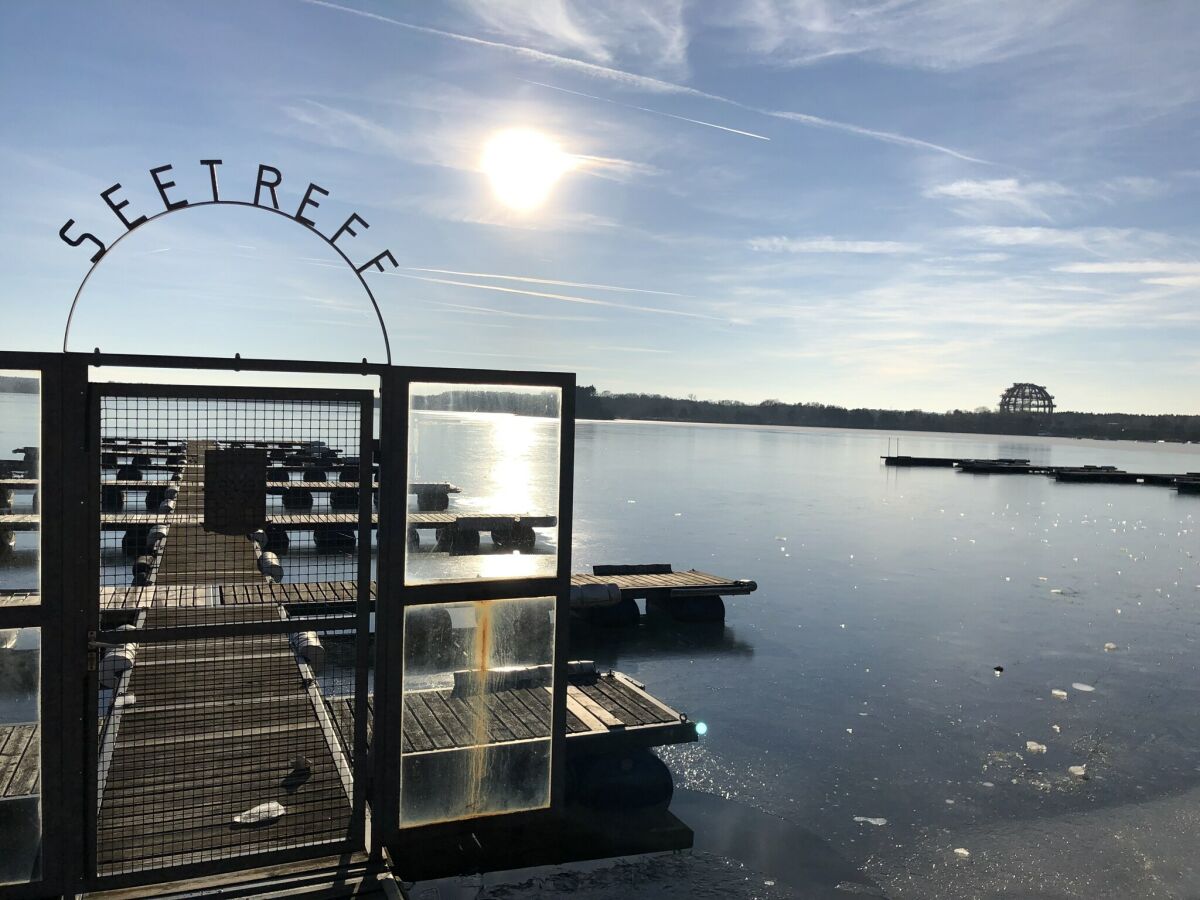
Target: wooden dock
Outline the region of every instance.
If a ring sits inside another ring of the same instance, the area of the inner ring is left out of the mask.
[[[354,697],[332,688],[327,695],[294,633],[236,634],[237,626],[287,621],[290,615],[349,614],[358,602],[356,581],[276,583],[260,575],[253,542],[246,536],[211,533],[204,528],[204,442],[189,442],[174,511],[159,513],[103,513],[105,530],[169,525],[159,545],[154,584],[101,587],[99,600],[104,629],[133,622],[127,642],[108,651],[128,654],[132,664],[117,672],[100,698],[96,862],[101,875],[118,875],[266,851],[341,842],[351,826]],[[405,692],[403,707],[403,759],[498,746],[550,737],[549,673],[492,672],[483,692],[478,672],[456,672],[453,688]],[[571,753],[607,753],[696,740],[695,726],[628,677],[577,663],[570,666],[566,727]],[[753,585],[693,572],[623,577],[619,593],[717,588],[746,592]],[[473,516],[429,512],[410,514],[410,526],[496,528],[521,523],[555,524],[555,517]],[[358,524],[357,514],[317,514],[271,516],[269,524],[300,528]],[[239,825],[234,818],[262,804],[278,804],[284,812],[253,826]],[[0,744],[0,774],[10,770],[6,748],[21,746],[23,760],[36,736],[22,732]],[[183,628],[185,637],[137,641],[139,632]],[[222,627],[221,637],[207,637],[201,625]],[[579,576],[579,587],[593,586],[598,575]],[[337,676],[344,690],[354,683]]]
[[[357,583],[352,580],[292,583],[274,583],[260,577],[256,581],[209,586],[156,584],[143,586],[105,587],[101,589],[100,608],[109,610],[146,608],[153,606],[235,606],[249,604],[273,604],[289,609],[307,604],[353,604],[357,599]],[[620,598],[603,601],[573,595],[573,606],[583,609],[616,604],[620,600],[663,599],[695,597],[748,595],[758,589],[752,580],[731,579],[694,570],[666,574],[640,573],[617,575],[578,574],[571,577],[572,587],[616,585]],[[376,597],[376,585],[373,581],[370,586],[372,602]]]
[[[0,802],[36,796],[40,793],[40,735],[37,723],[0,725]]]
[[[1128,472],[1109,465],[1055,466],[1044,464],[1034,464],[1026,459],[985,459],[899,456],[882,456],[885,465],[891,467],[930,467],[953,468],[964,474],[983,475],[1041,475],[1051,477],[1061,483],[1118,484],[1135,484],[1174,487],[1181,493],[1200,493],[1200,488],[1194,488],[1195,483],[1200,482],[1200,473],[1190,472],[1181,474]]]
[[[320,695],[312,689],[312,674],[283,633],[134,643],[134,664],[120,678],[102,725],[98,787],[97,866],[100,874],[118,874],[295,846],[341,841],[351,822],[348,757],[328,723]],[[139,620],[141,628],[154,629],[281,620],[283,613],[277,605],[220,606],[219,586],[240,583],[262,583],[252,543],[247,536],[212,533],[193,520],[204,510],[204,455],[210,444],[196,440],[187,446],[186,469],[189,476],[178,496],[176,513],[165,516],[171,527],[163,546],[150,599]],[[233,818],[258,804],[279,802],[286,812],[270,827],[239,828]],[[296,772],[295,758],[305,759],[305,772]]]
[[[550,692],[545,686],[517,686],[481,693],[453,689],[410,691],[404,694],[402,753],[412,756],[521,742],[550,736]],[[599,673],[586,661],[573,662],[567,690],[567,744],[577,753],[599,748],[616,751],[628,747],[650,747],[697,741],[694,723],[645,691],[645,686],[618,672]],[[332,698],[329,702],[338,729],[345,741],[353,735],[354,716],[352,699]],[[476,717],[483,717],[485,729],[475,728]],[[482,744],[475,735],[487,735]]]
[[[324,727],[302,668],[285,634],[141,644],[105,725],[101,754],[97,863],[104,875],[344,839],[351,819],[344,752]],[[188,608],[150,607],[143,626],[149,628],[259,621],[266,610],[260,607]],[[276,823],[254,828],[238,828],[233,816],[273,800],[287,810]],[[308,774],[295,772],[293,761],[299,755],[308,761]]]

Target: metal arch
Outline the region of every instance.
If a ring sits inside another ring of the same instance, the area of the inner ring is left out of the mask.
[[[386,364],[392,366],[390,342],[384,318],[375,296],[361,273],[346,254],[331,240],[314,227],[301,222],[284,211],[243,200],[207,200],[190,203],[186,206],[164,210],[148,217],[134,228],[128,229],[108,246],[101,257],[92,264],[76,291],[69,311],[64,331],[63,352],[68,352],[67,348],[72,320],[82,293],[95,269],[126,236],[148,224],[167,215],[192,208],[217,205],[229,205],[255,208],[281,216],[290,221],[295,222],[315,234],[337,253],[355,274],[368,297],[378,320],[385,345]]]

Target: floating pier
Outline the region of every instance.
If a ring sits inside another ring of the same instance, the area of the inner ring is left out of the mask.
[[[1034,464],[1026,459],[981,459],[934,457],[882,456],[885,465],[892,467],[931,467],[954,468],[963,473],[978,475],[1041,475],[1053,477],[1056,482],[1070,483],[1138,484],[1173,487],[1181,493],[1200,493],[1200,472],[1190,472],[1181,474],[1128,472],[1109,465],[1060,466]]]
[[[275,582],[264,535],[221,534],[206,528],[205,455],[211,443],[192,440],[184,449],[179,478],[157,512],[102,512],[101,529],[133,535],[135,584],[100,588],[102,628],[127,635],[127,642],[108,646],[99,661],[97,812],[96,865],[100,875],[122,875],[244,854],[343,841],[352,820],[355,701],[352,683],[320,679],[326,652],[336,652],[341,626],[332,626],[324,648],[316,633],[287,630],[287,622],[334,616],[343,624],[357,606],[358,581]],[[633,806],[662,806],[648,850],[690,846],[690,831],[664,811],[672,790],[670,773],[646,748],[697,740],[696,725],[627,676],[582,661],[569,664],[566,725],[570,800],[577,804],[601,804],[635,774],[640,791],[629,799]],[[453,672],[453,686],[404,692],[401,759],[406,772],[433,772],[455,753],[501,750],[551,736],[549,666],[511,670]],[[755,583],[657,566],[602,567],[571,580],[583,614],[643,598],[664,603],[752,591]],[[553,526],[556,517],[415,512],[408,514],[408,528],[473,533]],[[37,727],[0,732],[0,778],[25,790],[30,764],[20,762],[36,750]],[[358,530],[359,516],[351,512],[287,513],[268,515],[266,528]],[[444,849],[429,856],[421,872],[448,874],[460,864]],[[222,626],[225,634],[272,623],[272,632],[208,638],[200,627]],[[103,486],[141,491],[165,483],[113,481]],[[0,525],[37,526],[37,515],[0,517]],[[637,841],[603,844],[607,852],[639,852]],[[354,482],[313,482],[312,490],[358,487]],[[373,733],[373,708],[367,699],[367,736]],[[21,745],[21,755],[9,766],[8,748]],[[407,787],[419,792],[422,778]]]

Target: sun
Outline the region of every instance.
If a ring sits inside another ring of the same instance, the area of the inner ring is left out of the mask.
[[[500,202],[517,211],[527,212],[537,208],[545,201],[561,176],[574,167],[574,157],[564,151],[556,141],[542,132],[525,128],[511,128],[496,133],[489,137],[483,148],[479,169],[489,178],[494,195]]]

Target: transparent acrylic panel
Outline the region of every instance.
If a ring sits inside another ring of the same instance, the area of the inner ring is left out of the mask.
[[[0,629],[0,884],[29,882],[40,878],[41,811],[40,796],[40,718],[39,695],[40,661],[40,630],[36,628]]]
[[[400,825],[404,827],[547,807],[550,802],[551,693],[553,685],[554,601],[551,597],[410,606],[404,612],[404,679]]]
[[[411,387],[408,460],[409,499],[407,584],[555,576],[557,564],[561,391],[555,388],[414,383]]]
[[[40,579],[40,529],[38,498],[40,471],[40,440],[41,418],[40,375],[36,372],[0,370],[0,606],[37,604]]]

